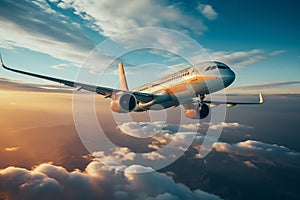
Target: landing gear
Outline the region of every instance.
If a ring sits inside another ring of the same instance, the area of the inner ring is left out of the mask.
[[[209,106],[205,103],[204,104],[203,99],[206,97],[203,95],[198,95],[199,99],[191,99],[183,104],[184,108],[184,113],[186,117],[193,119],[202,119],[206,118],[209,114],[210,110]]]
[[[205,94],[199,94],[198,97],[199,98],[201,103],[202,103],[205,97]]]
[[[206,118],[209,114],[209,112],[210,110],[208,105],[204,103],[203,102],[203,101],[205,97],[205,95],[203,94],[201,94],[198,96],[200,101],[199,106],[199,113],[200,119]]]

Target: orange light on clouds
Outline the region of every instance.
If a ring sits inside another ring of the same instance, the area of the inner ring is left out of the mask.
[[[19,150],[21,148],[19,147],[8,147],[4,148],[5,151],[10,152],[14,152]]]

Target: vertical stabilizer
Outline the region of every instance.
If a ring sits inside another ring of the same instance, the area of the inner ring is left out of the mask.
[[[127,81],[125,75],[125,73],[122,62],[120,62],[119,65],[119,73],[120,85],[120,89],[123,90],[127,91],[129,90],[128,88]]]

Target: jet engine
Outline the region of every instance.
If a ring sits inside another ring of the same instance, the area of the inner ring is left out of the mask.
[[[196,101],[197,102],[192,102],[185,104],[184,105],[185,110],[184,111],[185,116],[192,119],[202,119],[206,118],[209,114],[209,106],[207,104]]]
[[[114,94],[112,98],[111,105],[111,107],[110,105],[112,111],[120,113],[127,113],[132,111],[136,108],[137,102],[137,101],[136,97],[132,94],[130,93],[121,92]]]

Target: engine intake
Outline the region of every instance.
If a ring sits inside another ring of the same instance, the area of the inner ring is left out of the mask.
[[[111,110],[115,112],[122,113],[127,113],[133,111],[136,107],[137,103],[137,99],[136,98],[133,94],[129,93],[120,92],[115,94],[114,94],[112,98],[111,105]]]

